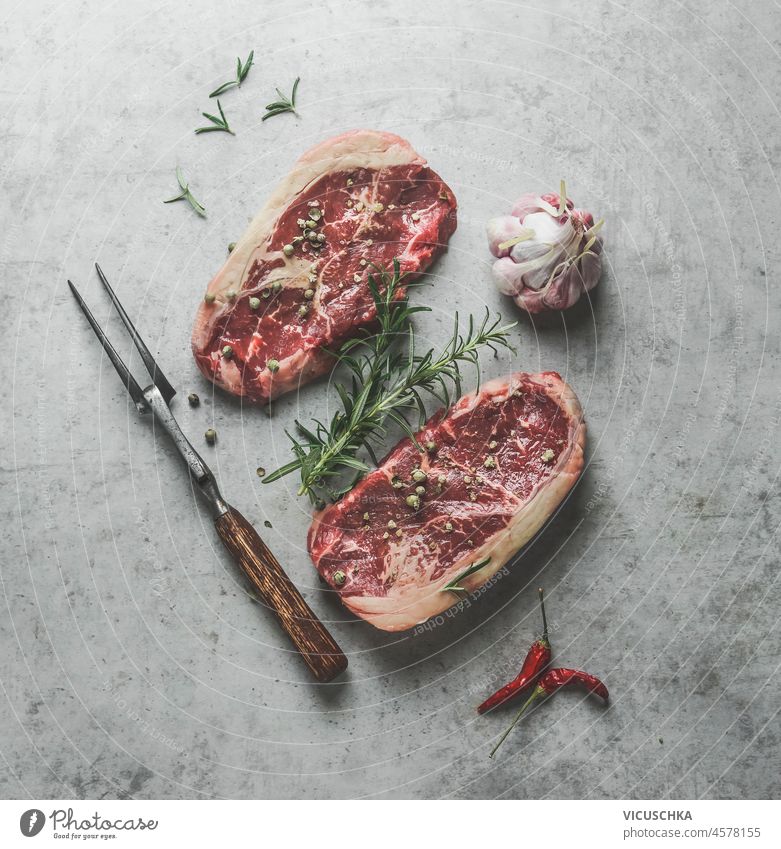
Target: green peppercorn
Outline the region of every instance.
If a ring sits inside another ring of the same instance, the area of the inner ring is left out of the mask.
[[[228,244],[228,252],[230,253],[234,250],[236,246],[236,242],[232,242]]]
[[[277,293],[282,290],[282,285],[280,281],[275,281],[272,285],[272,290],[276,293]]]
[[[418,495],[414,494],[415,495],[410,495],[406,497],[405,501],[408,506],[414,509],[418,509],[420,505],[420,499]]]
[[[231,359],[233,356],[233,348],[229,345],[225,345],[222,349],[222,356],[226,359]]]
[[[493,457],[488,456],[485,460],[483,464],[485,468],[491,469],[496,467],[496,463]]]
[[[541,458],[543,462],[548,463],[552,462],[555,456],[554,452],[550,449],[546,449],[543,453]]]
[[[236,291],[232,290],[228,290],[225,294],[226,299],[230,301],[236,300],[235,299],[237,295]]]
[[[301,305],[298,310],[298,315],[302,317],[306,316],[308,309],[306,305]]]
[[[282,247],[283,252],[286,257],[291,257],[294,253],[294,248],[292,244],[287,244]]]
[[[195,393],[190,393],[188,396],[188,402],[191,407],[198,407],[200,403],[200,397]]]
[[[217,438],[217,434],[215,430],[209,427],[204,434],[205,440],[209,445],[214,445]]]
[[[216,298],[215,294],[210,292],[207,292],[204,296],[204,302],[207,304],[212,304],[215,302]]]
[[[418,486],[415,488],[415,492],[419,495],[424,495],[426,491],[424,486],[420,485],[422,486]]]
[[[427,474],[423,470],[419,469],[415,469],[412,473],[411,477],[413,481],[417,483],[421,483],[427,479]]]
[[[272,358],[267,361],[266,366],[272,373],[276,373],[279,369],[280,365],[277,359]]]
[[[256,469],[256,473],[258,477],[264,477],[266,473],[266,471],[264,467],[259,467]]]
[[[271,291],[269,288],[264,288],[261,292],[261,296],[265,299],[267,299],[270,297]]]
[[[338,570],[333,573],[332,577],[334,584],[340,586],[344,584],[346,579],[345,573],[342,570]]]
[[[261,302],[259,298],[255,297],[250,297],[248,302],[250,309],[255,310],[259,308]]]
[[[431,441],[428,441],[425,445],[426,450],[429,452],[433,452],[436,450],[436,446],[435,442]]]

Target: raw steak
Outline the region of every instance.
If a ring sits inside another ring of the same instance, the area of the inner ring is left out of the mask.
[[[335,347],[375,321],[375,310],[367,282],[369,264],[390,268],[395,257],[411,276],[420,275],[443,250],[456,227],[456,201],[452,192],[405,140],[385,132],[353,131],[323,142],[303,155],[251,224],[209,286],[195,321],[191,343],[197,364],[205,376],[232,393],[263,403],[331,369],[335,359],[324,349]]]
[[[583,466],[585,426],[577,396],[555,371],[538,374],[519,373],[490,381],[477,393],[464,396],[450,409],[436,414],[417,435],[423,454],[407,437],[388,455],[379,468],[367,475],[345,498],[316,515],[308,537],[309,552],[319,572],[350,610],[382,630],[395,631],[409,628],[451,607],[457,596],[443,588],[473,564],[490,556],[486,566],[457,584],[471,592],[488,580],[542,527],[577,480]],[[425,487],[417,509],[414,503],[418,486]]]

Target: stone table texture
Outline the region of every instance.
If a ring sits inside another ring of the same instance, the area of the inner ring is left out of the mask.
[[[3,387],[0,786],[5,797],[464,798],[774,797],[779,794],[779,423],[781,416],[778,267],[781,10],[771,2],[680,3],[540,0],[460,2],[118,2],[32,0],[3,6],[0,45]],[[392,131],[410,140],[456,192],[460,224],[447,252],[411,299],[432,309],[415,320],[421,344],[443,345],[454,316],[489,309],[515,321],[516,353],[482,358],[486,377],[518,370],[557,370],[577,389],[590,429],[585,476],[564,507],[498,584],[431,631],[385,634],[350,616],[320,585],[304,547],[311,510],[291,477],[265,487],[255,473],[291,458],[285,433],[296,419],[332,413],[337,395],[324,379],[278,401],[271,416],[214,390],[197,372],[188,342],[198,300],[235,239],[300,153],[328,136],[359,126]],[[206,427],[216,427],[219,443],[203,450],[229,498],[251,519],[350,656],[350,671],[339,685],[314,686],[281,632],[245,590],[171,446],[136,412],[66,289],[68,276],[79,285],[128,358],[131,349],[93,271],[99,261],[180,394],[173,404],[184,430],[201,447]],[[525,191],[556,191],[562,177],[577,204],[605,218],[605,271],[595,295],[564,314],[531,319],[494,290],[483,227]],[[475,703],[514,673],[539,627],[536,587],[547,589],[556,660],[598,673],[612,690],[610,707],[568,692],[530,715],[491,761],[487,754],[512,714],[477,717]],[[243,86],[221,97],[235,134],[194,135],[212,91],[254,47],[256,62]],[[263,106],[301,75],[298,113],[262,122]],[[163,205],[175,192],[178,163],[209,214],[201,220],[184,203]],[[202,395],[196,410],[184,398],[191,390]]]

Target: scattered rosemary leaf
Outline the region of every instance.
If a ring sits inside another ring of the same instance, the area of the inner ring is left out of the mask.
[[[217,100],[217,104],[220,115],[219,118],[203,111],[202,115],[212,122],[212,126],[200,127],[194,130],[195,134],[199,134],[217,131],[222,131],[230,134],[235,135],[228,123],[219,100]]]
[[[275,89],[280,99],[269,104],[265,107],[266,111],[262,118],[262,122],[271,117],[288,112],[298,115],[295,108],[297,90],[301,77],[297,77],[293,85],[291,94],[289,98],[281,92],[279,88]]]
[[[440,591],[463,592],[467,592],[464,587],[459,586],[460,582],[478,571],[490,562],[491,558],[487,557],[477,562],[472,564],[468,567],[453,580],[443,587]]]
[[[176,171],[177,180],[182,191],[179,195],[162,202],[167,203],[171,203],[182,200],[186,200],[197,214],[202,217],[206,217],[206,212],[205,208],[192,194],[179,166],[177,166]]]
[[[240,86],[248,74],[254,60],[254,50],[250,52],[247,59],[243,64],[237,56],[236,78],[223,84],[213,91],[209,96],[210,98],[219,96],[231,88]]]

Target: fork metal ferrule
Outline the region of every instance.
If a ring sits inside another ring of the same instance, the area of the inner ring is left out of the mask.
[[[220,492],[214,475],[184,434],[157,386],[151,385],[143,390],[144,398],[155,419],[163,428],[171,439],[187,466],[191,476],[211,506],[215,517],[223,516],[229,509]]]

